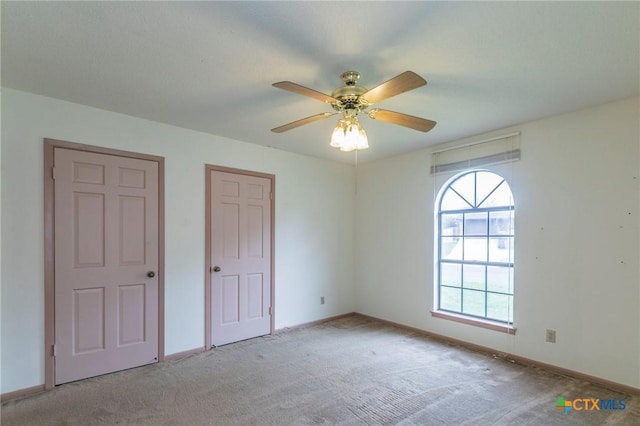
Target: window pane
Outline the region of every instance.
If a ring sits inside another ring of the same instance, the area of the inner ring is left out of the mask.
[[[511,294],[513,291],[513,268],[509,267],[487,266],[487,290],[495,292],[507,293]]]
[[[490,238],[489,247],[489,262],[496,262],[513,263],[513,254],[514,250],[513,243],[513,237],[494,237]]]
[[[462,260],[462,238],[458,237],[442,237],[440,241],[441,241],[441,259],[452,260]]]
[[[503,181],[502,177],[490,172],[477,172],[477,190],[476,199],[478,204],[482,204],[482,208],[486,206],[482,202],[496,187],[498,185]]]
[[[488,293],[487,296],[487,317],[493,319],[508,322],[513,322],[513,296],[504,295]]]
[[[441,263],[440,273],[441,275],[441,284],[449,286],[460,287],[462,278],[461,269],[462,264]]]
[[[496,211],[490,212],[489,233],[492,235],[513,235],[514,231],[514,212],[509,210],[505,211]]]
[[[513,206],[513,199],[512,194],[508,185],[506,182],[503,182],[479,207],[494,207]]]
[[[463,239],[464,255],[464,261],[478,261],[487,262],[487,238],[471,237],[466,237]]]
[[[441,229],[440,231],[442,236],[454,236],[462,234],[462,222],[463,214],[441,214]]]
[[[485,292],[478,291],[472,290],[463,290],[463,308],[462,312],[467,314],[484,317],[485,315]]]
[[[494,320],[511,322],[513,317],[513,296],[514,276],[513,272],[514,252],[514,221],[513,198],[509,185],[500,175],[487,171],[473,171],[460,175],[443,189],[440,208],[437,214],[439,250],[437,256],[439,295],[438,308],[467,315]]]
[[[485,265],[464,265],[463,270],[463,286],[466,288],[476,289],[481,290],[485,290]]]
[[[440,287],[440,309],[451,310],[451,311],[460,312],[461,310],[461,290],[453,288],[445,287]]]
[[[447,190],[442,199],[441,204],[441,211],[454,210],[467,209],[471,207],[468,203],[463,200],[460,196],[453,191]]]
[[[456,189],[454,190],[461,195],[471,206],[467,205],[467,208],[475,207],[475,173],[470,173],[459,178],[451,184],[451,188]]]
[[[487,226],[488,216],[488,212],[483,212],[479,213],[464,213],[464,232],[465,236],[483,236],[487,235],[488,228]]]

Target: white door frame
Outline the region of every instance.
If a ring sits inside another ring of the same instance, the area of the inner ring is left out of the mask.
[[[152,161],[158,163],[158,362],[163,362],[165,357],[164,349],[165,345],[164,302],[164,268],[165,264],[164,253],[164,157],[112,149],[45,138],[43,143],[44,149],[44,279],[45,301],[44,309],[45,333],[44,357],[45,361],[45,389],[52,389],[55,385],[55,360],[53,352],[55,337],[55,222],[54,208],[55,198],[53,172],[55,148],[61,148],[94,153]]]
[[[211,213],[212,215],[211,206],[212,201],[211,196],[211,174],[216,171],[265,178],[271,180],[271,190],[272,194],[271,205],[270,241],[271,255],[270,263],[271,293],[271,313],[270,334],[273,334],[275,321],[275,192],[276,188],[275,183],[275,175],[233,168],[211,165],[205,165],[205,271],[204,269],[205,280],[205,350],[209,350],[212,346],[212,341],[211,336],[212,328],[211,324],[212,314],[211,293],[212,295],[211,282],[211,271],[214,265],[211,262]]]

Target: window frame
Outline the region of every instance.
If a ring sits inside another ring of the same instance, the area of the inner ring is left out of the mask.
[[[435,232],[434,309],[431,313],[433,317],[445,319],[485,328],[510,334],[515,334],[516,330],[513,323],[513,307],[507,320],[492,318],[489,314],[489,294],[496,294],[510,296],[512,308],[514,299],[514,281],[515,263],[513,250],[507,261],[490,261],[490,250],[491,238],[497,238],[501,237],[510,238],[511,251],[515,241],[515,229],[512,224],[507,234],[496,234],[491,232],[491,214],[506,212],[515,219],[515,203],[512,190],[506,179],[500,174],[490,170],[482,169],[474,169],[461,172],[450,178],[441,188],[436,199],[435,212]],[[462,253],[459,259],[443,259],[442,255],[443,243],[442,220],[445,215],[451,216],[456,215],[461,215],[462,227],[459,234],[454,235],[462,239]],[[510,284],[510,293],[488,289],[488,267],[508,268]],[[465,259],[464,250],[465,238],[485,238],[487,242],[486,260],[479,260]],[[482,293],[484,297],[484,315],[478,315],[464,312],[465,290]],[[484,278],[483,289],[465,287],[464,272],[465,265],[480,266],[484,267]],[[465,214],[486,214],[486,227],[483,234],[475,232],[465,234]],[[511,200],[510,205],[480,207],[503,183],[507,186]],[[478,202],[478,190],[477,181],[478,173],[490,173],[499,178],[498,183]],[[442,285],[442,264],[460,265],[461,274],[459,287],[454,285]],[[460,289],[460,310],[453,310],[449,308],[442,308],[442,287]],[[464,196],[459,193],[453,186],[457,182],[464,177],[474,173],[473,193],[474,205]],[[454,192],[470,206],[443,211],[442,206],[445,195],[450,191]]]

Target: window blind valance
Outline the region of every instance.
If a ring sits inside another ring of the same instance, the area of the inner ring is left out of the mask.
[[[442,149],[432,152],[432,162],[430,170],[431,174],[434,175],[470,169],[507,162],[516,161],[520,159],[521,152],[520,147],[520,133],[518,132],[460,146]]]

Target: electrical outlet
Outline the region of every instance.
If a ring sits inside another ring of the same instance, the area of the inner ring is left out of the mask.
[[[325,299],[323,295],[320,299],[320,303],[321,305],[325,303]]]
[[[554,330],[547,329],[546,332],[546,342],[555,343],[556,343],[556,331]]]

